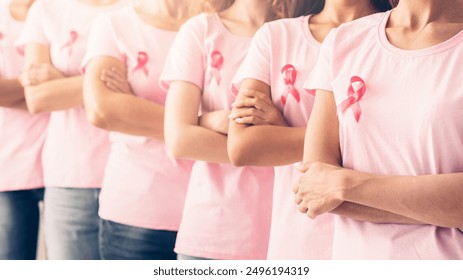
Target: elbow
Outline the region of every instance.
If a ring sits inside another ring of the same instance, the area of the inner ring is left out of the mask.
[[[39,95],[32,92],[27,92],[27,90],[25,93],[25,97],[27,109],[30,114],[39,114],[47,112],[46,109],[44,100],[38,97]]]
[[[238,141],[232,141],[229,137],[227,145],[227,150],[229,158],[232,164],[239,167],[245,166],[252,165],[252,162],[250,161],[250,157],[252,157],[252,153],[247,149],[247,145]]]
[[[110,118],[107,112],[100,106],[90,107],[92,106],[86,106],[85,109],[87,119],[92,125],[101,129],[109,130],[109,120]]]
[[[188,143],[184,140],[189,138],[188,137],[184,137],[182,133],[180,133],[178,129],[177,131],[173,132],[174,131],[165,131],[164,134],[165,138],[165,142],[168,152],[176,159],[184,159],[188,157],[187,151]]]

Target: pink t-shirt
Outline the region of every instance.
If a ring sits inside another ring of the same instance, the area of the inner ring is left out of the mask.
[[[105,219],[133,226],[163,230],[178,230],[181,218],[192,162],[175,160],[167,152],[164,142],[143,137],[130,135],[116,132],[110,132],[110,139],[112,143],[109,159],[106,167],[102,191],[100,195],[100,204],[99,215]],[[159,87],[158,82],[167,54],[175,37],[176,33],[155,28],[147,24],[140,19],[132,6],[120,11],[101,16],[95,21],[90,34],[84,65],[95,57],[110,56],[126,63],[128,68],[128,79],[135,94],[141,98],[164,105],[167,93]]]
[[[283,114],[288,123],[294,127],[305,127],[309,118],[312,109],[314,98],[303,89],[303,85],[316,63],[320,45],[311,34],[308,25],[310,15],[297,18],[279,20],[265,24],[255,35],[247,56],[233,80],[233,90],[236,94],[242,81],[249,78],[258,80],[271,86],[271,96],[274,103]],[[333,216],[329,214],[321,216],[314,220],[308,218],[298,212],[291,186],[300,176],[292,164],[287,166],[275,167],[275,177],[272,220],[268,255],[268,259],[330,259],[333,231]]]
[[[41,152],[46,132],[49,115],[45,114],[38,116],[31,115],[25,111],[18,110],[0,107],[0,191],[10,191],[39,188],[43,186],[41,158]],[[0,79],[16,79],[19,75],[22,69],[24,60],[23,55],[21,50],[14,47],[14,43],[23,27],[23,22],[18,21],[13,18],[9,10],[9,0],[0,0]]]
[[[44,182],[47,187],[75,187],[80,188],[101,187],[104,167],[108,158],[109,148],[108,133],[91,125],[86,119],[83,107],[77,107],[71,109],[52,112],[43,152]],[[73,76],[80,74],[80,65],[85,53],[88,34],[95,17],[103,12],[118,9],[126,5],[131,0],[121,0],[114,4],[107,6],[94,6],[83,3],[77,0],[38,0],[31,8],[23,31],[16,45],[24,45],[30,43],[38,43],[49,47],[53,65],[60,71],[66,75]]]
[[[274,173],[272,168],[235,167],[230,164],[220,164],[198,161],[194,164],[188,191],[182,221],[177,238],[176,251],[182,254],[217,259],[266,259],[271,216],[272,191]],[[251,39],[231,34],[225,27],[217,14],[203,14],[189,20],[180,30],[169,55],[161,80],[164,87],[168,87],[170,81],[185,81],[193,83],[202,89],[202,112],[230,109],[234,98],[229,90],[231,80],[247,52]]]
[[[391,175],[406,175],[411,176],[463,172],[463,120],[461,112],[463,105],[463,86],[460,81],[463,68],[463,31],[447,41],[432,47],[419,50],[402,50],[389,43],[385,33],[385,27],[391,12],[373,15],[344,25],[329,34],[321,49],[318,63],[305,87],[311,89],[322,89],[334,92],[340,126],[340,143],[344,167],[369,173]],[[356,221],[348,218],[336,217],[333,247],[333,258],[338,259],[463,259],[463,233],[457,229],[423,225],[380,224]],[[354,96],[355,103],[348,103],[348,94]]]

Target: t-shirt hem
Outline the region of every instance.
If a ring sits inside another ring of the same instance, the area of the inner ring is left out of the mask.
[[[152,223],[144,221],[136,220],[132,220],[128,221],[128,219],[122,218],[116,218],[106,214],[107,213],[101,213],[104,212],[100,210],[98,214],[100,218],[117,223],[129,226],[147,229],[154,230],[159,230],[172,231],[177,232],[179,227],[179,225],[168,225],[161,223]]]
[[[174,250],[177,254],[179,254],[196,257],[212,259],[221,260],[265,260],[266,258],[266,254],[262,256],[252,255],[244,255],[226,254],[205,250],[199,250],[192,248],[187,248],[183,246],[176,246]]]
[[[17,187],[0,187],[0,192],[20,191],[27,190],[31,190],[44,188],[44,184],[42,183],[37,183],[33,184],[28,184],[27,186]],[[4,185],[6,185],[5,183]]]

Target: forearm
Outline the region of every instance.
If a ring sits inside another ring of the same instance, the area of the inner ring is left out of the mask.
[[[287,127],[281,126],[263,125],[245,126],[231,121],[229,130],[228,149],[231,161],[236,165],[240,166],[244,165],[261,166],[278,166],[291,164],[297,162],[302,161],[304,142],[305,128]]]
[[[209,112],[202,114],[199,118],[199,126],[220,133],[224,135],[228,135],[228,116],[230,112],[230,111],[226,110],[223,110],[219,111]]]
[[[420,222],[410,218],[389,212],[382,210],[369,207],[349,202],[344,202],[330,213],[349,218],[360,221],[376,223],[384,223],[407,224],[424,224]]]
[[[114,93],[106,96],[98,102],[102,103],[98,106],[96,114],[99,116],[96,120],[94,117],[92,123],[101,128],[111,131],[116,131],[132,135],[148,137],[156,140],[164,141],[164,106],[158,104],[129,94],[119,93]]]
[[[174,128],[177,132],[173,135],[166,137],[166,143],[168,144],[169,150],[173,153],[176,158],[182,158],[186,159],[220,163],[230,163],[227,152],[227,137],[224,135],[202,127],[193,125],[184,125]]]
[[[446,227],[463,227],[463,173],[419,176],[384,176],[374,175],[357,172],[356,176],[352,176],[353,179],[347,183],[348,187],[344,189],[340,195],[342,200],[360,204],[380,209],[426,223]]]
[[[0,107],[5,107],[18,109],[20,104],[24,104],[25,100],[24,94],[24,90],[19,81],[15,79],[0,79]]]
[[[65,78],[48,81],[36,86],[29,86],[25,88],[25,95],[27,104],[30,112],[33,113],[39,113],[57,111],[78,107],[83,105],[83,96],[82,92],[83,88],[83,76],[74,76]]]

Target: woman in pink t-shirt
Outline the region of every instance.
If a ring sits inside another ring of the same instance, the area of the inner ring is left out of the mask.
[[[275,176],[271,230],[268,259],[330,259],[333,233],[333,216],[325,215],[314,221],[308,219],[298,214],[288,182],[295,182],[299,175],[291,164],[302,161],[303,146],[306,127],[312,108],[314,98],[303,89],[303,85],[316,63],[321,42],[331,29],[345,22],[380,11],[385,11],[391,8],[389,1],[329,1],[307,1],[312,4],[309,10],[312,15],[291,19],[283,19],[265,24],[255,35],[248,54],[233,80],[233,91],[239,92],[230,117],[235,121],[230,123],[228,142],[228,150],[232,162],[237,165],[275,166]],[[277,126],[272,120],[282,118],[286,121]],[[260,125],[266,121],[271,125]]]
[[[102,259],[176,259],[174,248],[178,228],[180,223],[192,162],[188,161],[178,161],[168,155],[164,142],[164,105],[166,94],[158,85],[160,76],[167,54],[180,26],[188,18],[188,8],[187,1],[179,0],[142,0],[136,5],[131,5],[120,11],[107,14],[98,18],[93,26],[83,64],[86,68],[84,92],[87,116],[94,125],[110,131],[111,149],[105,173],[101,195],[99,215],[102,219],[100,233],[100,252]]]
[[[126,5],[130,0],[114,0],[110,1],[96,0],[42,0],[34,3],[29,14],[23,31],[17,43],[20,46],[25,46],[25,70],[21,77],[22,83],[25,87],[25,96],[29,111],[36,114],[51,112],[49,125],[42,156],[45,191],[44,204],[44,234],[48,259],[99,259],[98,244],[99,221],[97,215],[99,190],[102,184],[103,171],[109,152],[109,143],[107,133],[92,126],[87,122],[83,108],[82,87],[83,77],[80,72],[80,65],[84,55],[89,31],[95,17],[102,12],[118,9]],[[36,80],[46,72],[51,79],[42,83]]]
[[[39,209],[38,204],[43,196],[43,189],[42,170],[40,158],[48,120],[48,115],[33,116],[27,112],[23,88],[18,80],[24,62],[22,50],[14,47],[14,43],[24,24],[25,19],[30,7],[34,1],[0,0],[0,168],[1,172],[0,183],[0,260],[11,259],[35,259],[36,253],[39,218]]]
[[[182,221],[179,229],[175,251],[180,254],[179,259],[199,258],[220,259],[266,259],[270,225],[273,182],[273,168],[235,167],[230,164],[226,148],[229,110],[234,99],[230,89],[231,80],[246,54],[253,34],[266,21],[281,16],[282,10],[292,15],[304,1],[274,1],[260,0],[237,0],[235,1],[210,1],[219,13],[206,13],[193,18],[182,26],[170,52],[161,80],[163,86],[169,89],[166,105],[165,128],[166,144],[175,157],[197,160],[194,164],[188,189]],[[214,117],[204,119],[197,116],[200,114],[213,113]],[[211,122],[210,129],[200,126],[205,122]]]
[[[463,65],[463,1],[420,1],[402,0],[392,12],[377,14],[343,25],[329,34],[321,48],[318,63],[304,87],[317,90],[312,116],[309,121],[305,143],[303,174],[294,189],[299,210],[315,220],[324,213],[330,212],[336,214],[333,259],[463,259],[463,233],[457,229],[463,227],[463,123],[461,111],[463,104],[463,86],[460,81]],[[345,214],[356,210],[360,216],[354,217]]]

